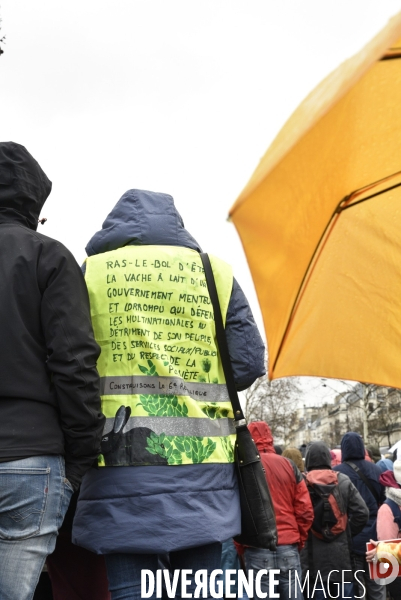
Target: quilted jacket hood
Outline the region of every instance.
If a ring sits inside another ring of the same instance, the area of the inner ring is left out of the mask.
[[[170,195],[142,190],[131,189],[124,194],[109,214],[103,224],[101,230],[94,234],[86,247],[86,251],[89,256],[117,249],[129,245],[160,245],[181,246],[201,251],[200,246],[185,228],[181,217],[174,205],[174,200]]]

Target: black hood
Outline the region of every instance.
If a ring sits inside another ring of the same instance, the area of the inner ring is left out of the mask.
[[[358,433],[354,432],[347,432],[343,437],[341,443],[342,462],[354,459],[365,459],[365,448],[364,443],[362,437]]]
[[[324,442],[313,442],[307,449],[305,459],[305,468],[308,472],[312,470],[321,469],[331,469],[331,458],[330,451]]]
[[[52,184],[37,162],[22,145],[12,142],[0,142],[0,223],[16,221],[36,231],[40,213],[44,203],[51,192]]]

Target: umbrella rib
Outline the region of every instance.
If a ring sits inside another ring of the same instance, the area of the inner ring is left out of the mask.
[[[384,61],[397,59],[401,58],[401,52],[391,55],[383,56],[380,60],[380,61]]]
[[[395,59],[401,58],[401,48],[398,43],[396,46],[394,46],[390,47],[386,53],[381,57],[380,61],[390,60]]]
[[[401,182],[392,186],[382,190],[355,202],[346,206],[341,206],[342,203],[348,200],[353,194],[350,195],[345,198],[344,199],[337,208],[336,211],[338,213],[353,207],[359,204],[375,197],[382,194],[401,186]]]
[[[341,200],[332,214],[317,244],[306,269],[300,285],[295,299],[293,303],[285,330],[272,367],[272,372],[274,372],[284,344],[286,340],[299,300],[306,286],[305,285],[306,281],[312,270],[312,266],[315,262],[315,260],[323,245],[323,242],[328,236],[329,227],[333,225],[333,221],[336,216],[339,217],[340,213],[339,209],[342,203],[350,199],[355,192],[353,192]]]

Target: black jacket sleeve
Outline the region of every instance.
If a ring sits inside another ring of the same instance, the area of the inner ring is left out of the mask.
[[[100,443],[105,419],[101,412],[99,389],[99,378],[96,365],[100,350],[94,338],[90,317],[89,300],[86,286],[81,270],[71,253],[62,244],[55,242],[44,247],[38,263],[39,283],[42,293],[42,302],[41,311],[42,327],[48,354],[47,364],[56,392],[60,421],[65,443],[66,476],[74,488],[78,487],[83,475],[100,452]]]

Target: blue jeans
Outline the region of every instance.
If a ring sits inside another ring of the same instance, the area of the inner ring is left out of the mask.
[[[271,592],[280,594],[280,600],[284,600],[296,598],[303,600],[302,592],[298,583],[295,579],[295,572],[297,572],[299,581],[302,581],[302,574],[300,562],[299,552],[296,544],[292,545],[278,545],[276,551],[271,551],[266,549],[250,548],[245,548],[244,559],[247,570],[253,569],[254,573],[254,582],[259,570],[264,569],[268,571],[267,575],[262,575],[260,582],[260,588],[263,593],[267,593],[266,599],[270,597],[269,592],[269,570],[276,569],[281,572],[274,574],[274,579],[279,583],[271,587]],[[260,597],[254,591],[254,598]]]
[[[19,460],[0,463],[0,599],[5,600],[31,600],[47,555],[54,550],[58,530],[61,525],[73,491],[69,483],[65,478],[64,459],[60,456],[40,456]]]
[[[224,597],[226,592],[225,583],[225,574],[226,570],[234,570],[238,572],[241,568],[240,561],[232,538],[222,543],[222,549],[221,568],[223,572],[219,578],[223,583],[223,587]],[[230,586],[231,593],[235,593],[238,598],[238,576],[232,576],[232,581],[235,581],[235,585]],[[249,598],[243,590],[243,594],[241,597],[245,600]]]
[[[155,576],[154,593],[148,597],[152,600],[157,599],[156,578],[156,571],[161,568],[158,562],[158,555],[148,554],[109,554],[105,557],[111,595],[112,600],[141,600],[141,570],[151,570]],[[169,553],[170,571],[170,580],[172,580],[174,570],[181,570],[185,569],[192,570],[192,575],[198,570],[202,569],[210,572],[216,569],[220,569],[221,557],[221,543],[215,543]],[[193,596],[196,584],[192,576],[191,584],[187,586],[186,591]],[[181,599],[181,579],[179,579],[174,598]],[[207,598],[211,598],[208,590]]]

